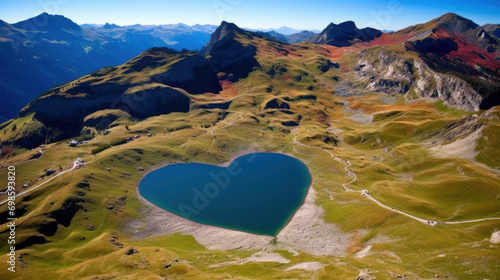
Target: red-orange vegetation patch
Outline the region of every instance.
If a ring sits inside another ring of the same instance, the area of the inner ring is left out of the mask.
[[[286,74],[288,75],[281,75],[280,79],[281,78],[283,80],[290,80],[291,76],[290,78],[290,75]]]
[[[291,48],[291,46],[276,43],[274,44],[261,44],[258,49],[257,56],[261,57],[264,56],[270,55],[276,57],[284,57],[288,56],[293,57],[299,57],[303,56]]]
[[[350,100],[349,107],[350,109],[355,110],[362,110],[367,112],[370,111],[372,106],[368,104],[361,101],[355,100],[351,101]]]
[[[6,146],[1,149],[0,157],[2,157],[2,158],[8,155],[16,150],[16,149],[11,146]]]
[[[222,88],[222,91],[216,96],[223,98],[231,98],[236,96],[237,94],[238,96],[238,91],[234,85],[234,83],[230,81],[226,80],[219,81],[219,82]]]
[[[220,80],[225,80],[227,78],[227,74],[224,72],[219,72],[217,75],[217,76],[219,79]]]
[[[500,75],[500,62],[496,60],[496,53],[490,53],[478,46],[461,35],[449,31],[442,28],[438,28],[428,37],[434,40],[440,40],[451,39],[456,44],[457,48],[446,53],[439,54],[437,58],[435,53],[427,53],[419,52],[420,57],[431,63],[435,66],[453,70],[460,69],[459,71],[468,73],[470,75],[481,75],[481,70],[476,71],[476,67],[479,66],[494,72]],[[412,42],[407,42],[406,45],[410,50],[417,52]]]
[[[355,50],[355,48],[351,47],[339,47],[327,45],[323,45],[322,47],[327,50],[328,50],[329,53],[331,58],[334,59],[339,58],[346,54]]]
[[[448,59],[454,61],[458,61],[463,64],[467,65],[474,68],[476,64],[484,67],[496,72],[496,73],[500,73],[500,62],[495,60],[495,53],[488,53],[487,51],[472,43],[462,36],[455,34],[449,34],[452,38],[458,45],[457,50],[450,52],[447,56]]]
[[[405,42],[406,41],[415,36],[416,34],[412,33],[404,34],[405,35],[400,35],[396,33],[392,34],[385,33],[381,35],[381,36],[374,39],[372,41],[360,44],[366,47],[377,46],[384,46],[396,44]]]
[[[347,253],[349,254],[353,254],[362,250],[360,237],[358,231],[354,231],[350,238],[349,245],[348,243],[347,249]]]

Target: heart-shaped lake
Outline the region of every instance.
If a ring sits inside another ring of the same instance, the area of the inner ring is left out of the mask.
[[[226,167],[198,163],[172,164],[150,173],[139,183],[139,193],[146,199],[156,205],[170,212],[199,223],[258,234],[274,236],[283,228],[303,202],[311,181],[311,177],[308,169],[301,161],[286,155],[275,153],[256,153],[237,158]]]

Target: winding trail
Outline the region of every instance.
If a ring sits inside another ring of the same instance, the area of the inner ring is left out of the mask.
[[[352,171],[348,168],[352,165],[350,161],[341,159],[333,155],[332,152],[324,148],[311,146],[304,144],[297,140],[299,136],[319,127],[315,127],[295,136],[293,140],[295,144],[301,146],[312,149],[319,149],[329,154],[332,159],[345,164],[344,170],[351,179],[346,183],[342,184],[342,186],[346,192],[356,192],[369,199],[381,207],[406,216],[417,221],[424,223],[431,226],[434,226],[438,224],[459,224],[472,223],[493,220],[500,220],[500,217],[494,217],[470,220],[451,222],[432,220],[423,219],[402,211],[390,207],[373,198],[367,190],[358,191],[350,188],[347,185],[357,180],[357,176],[355,172]],[[15,198],[31,192],[43,186],[58,177],[64,174],[74,170],[82,163],[75,160],[71,168],[55,175],[46,181],[38,185],[23,192],[16,194]],[[213,134],[212,143],[209,150],[213,147],[215,140],[215,136],[213,132],[215,130],[226,128],[234,124],[233,122],[220,121],[226,124],[224,127],[218,127],[214,129],[208,129],[206,133]],[[243,120],[242,112],[238,112],[239,116],[238,120]],[[0,202],[0,206],[8,202],[7,198],[6,200]],[[21,164],[41,158],[41,156],[38,158],[19,163]],[[463,175],[465,174],[457,166],[458,171]],[[296,153],[303,154],[299,152],[293,147],[293,148]],[[43,155],[42,149],[40,147],[39,150]],[[82,164],[88,164],[89,162]]]
[[[73,163],[73,164],[72,168],[69,169],[62,172],[58,173],[44,182],[23,192],[19,193],[15,195],[16,198],[25,194],[33,191],[41,187],[58,177],[64,174],[74,170],[77,169],[78,165],[83,163],[81,163],[75,160]],[[8,202],[8,199],[5,200],[1,202],[0,201],[0,206]]]
[[[227,122],[223,120],[219,122],[221,123],[225,123],[226,125],[222,127],[218,127],[214,129],[210,129],[206,131],[207,135],[209,132],[212,136],[212,142],[209,149],[208,148],[207,152],[211,150],[212,149],[215,142],[215,138],[216,138],[213,132],[215,130],[223,129],[233,125],[235,123],[231,122]],[[242,114],[244,113],[238,111],[239,117],[237,121],[242,120],[243,120]]]
[[[73,167],[69,169],[62,172],[58,173],[49,179],[42,183],[23,192],[19,193],[15,195],[16,198],[23,195],[31,192],[45,185],[56,178],[64,174],[72,171],[78,168],[79,164],[83,164],[84,165],[93,162],[93,161],[85,163],[79,162],[76,159],[73,163]],[[218,127],[212,130],[210,129],[206,132],[212,134],[213,138],[212,140],[212,144],[209,150],[211,149],[215,141],[215,136],[212,131],[216,130],[226,128],[234,124],[235,123],[231,122],[221,121],[221,123],[225,123],[226,125],[222,127]],[[243,120],[242,114],[244,114],[242,112],[238,112],[239,116],[238,120]],[[41,155],[39,158],[33,159],[16,164],[17,165],[21,164],[41,158]],[[8,202],[8,199],[5,200],[1,202],[0,201],[0,206]],[[39,150],[42,154],[43,156],[43,153],[41,148],[39,148]]]
[[[315,147],[304,144],[297,140],[297,137],[310,131],[318,128],[317,126],[316,128],[312,128],[300,134],[297,134],[294,138],[294,144],[313,149],[319,149],[327,153],[335,160],[341,162],[343,161],[345,165],[344,169],[346,173],[351,179],[346,183],[342,184],[342,186],[346,192],[356,192],[369,199],[381,207],[389,210],[406,216],[410,218],[430,226],[434,226],[438,224],[460,224],[480,222],[484,221],[493,220],[500,220],[500,217],[494,217],[471,220],[458,221],[454,222],[450,222],[433,220],[423,219],[405,212],[395,209],[382,203],[371,196],[367,190],[358,191],[350,188],[347,185],[358,179],[356,173],[350,170],[351,162],[347,160],[341,160],[333,155],[333,153],[325,148]],[[461,171],[462,170],[457,168],[462,175],[466,175]],[[294,148],[294,152],[300,153]]]
[[[457,224],[472,223],[484,221],[489,220],[500,220],[500,217],[490,217],[492,218],[487,218],[472,220],[465,221],[451,222],[442,221],[441,223],[446,224]]]

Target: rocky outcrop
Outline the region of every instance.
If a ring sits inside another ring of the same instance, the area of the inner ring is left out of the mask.
[[[207,45],[203,48],[200,52],[206,56],[211,54],[213,48],[216,43],[227,38],[232,39],[236,36],[236,32],[240,34],[246,34],[247,32],[242,29],[239,28],[236,24],[227,22],[222,20],[221,24],[215,31],[211,36],[211,38]]]
[[[250,39],[255,35],[250,32],[242,30],[234,24],[223,21],[221,24],[213,34],[209,42],[205,48],[201,50],[201,53],[208,57],[210,64],[216,72],[224,72],[229,75],[232,74],[238,78],[246,78],[251,71],[256,67],[261,67],[255,58],[256,52],[256,47],[250,44],[245,45],[236,39],[239,36]]]
[[[360,52],[358,59],[353,69],[355,79],[359,81],[364,80],[369,84],[366,87],[367,90],[380,92],[406,94],[409,99],[417,97],[442,99],[449,106],[453,108],[457,108],[469,111],[475,111],[479,110],[483,97],[470,86],[467,82],[460,78],[450,74],[445,74],[436,72],[429,68],[422,60],[401,58],[383,49],[377,50],[369,50]]]
[[[461,119],[451,122],[442,128],[438,131],[431,135],[431,137],[434,137],[433,143],[437,143],[449,141],[457,138],[466,136],[474,132],[484,129],[485,123],[481,122],[477,115],[470,115]]]
[[[375,277],[371,277],[369,273],[371,271],[367,269],[363,269],[365,270],[361,270],[359,274],[355,279],[356,280],[370,280],[375,279]]]
[[[114,85],[103,85],[101,94],[89,96],[74,97],[70,95],[51,95],[37,100],[30,106],[22,110],[19,115],[24,116],[33,112],[35,113],[35,118],[48,125],[59,127],[65,130],[73,129],[80,130],[84,119],[88,115],[96,111],[107,109],[118,109],[127,112],[133,117],[142,118],[174,112],[188,112],[190,100],[186,95],[175,89],[168,87],[159,85],[154,87],[144,88],[143,90],[129,94],[122,94],[127,90],[127,86],[121,87]],[[103,89],[113,89],[116,91],[107,91]]]
[[[370,41],[379,36],[383,34],[381,31],[376,29],[370,28],[358,29],[353,21],[347,21],[337,25],[332,23],[325,28],[321,33],[314,36],[307,41],[316,44],[326,44],[334,46],[341,47],[349,46],[356,42],[366,42]]]

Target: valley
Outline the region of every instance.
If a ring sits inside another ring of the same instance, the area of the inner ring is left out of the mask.
[[[12,276],[6,268],[7,246],[0,247],[0,276],[7,279],[340,279],[428,279],[433,278],[464,279],[494,279],[499,277],[500,246],[494,237],[500,229],[500,147],[499,143],[500,111],[494,89],[498,84],[499,51],[486,51],[496,46],[482,39],[480,27],[467,22],[467,30],[450,29],[465,19],[453,14],[447,14],[426,24],[414,26],[393,34],[383,33],[364,41],[354,36],[328,42],[289,44],[241,29],[233,24],[223,21],[201,53],[154,47],[123,64],[102,69],[51,89],[25,106],[17,117],[0,125],[1,147],[11,147],[1,160],[0,178],[7,178],[7,166],[16,165],[17,256],[19,273]],[[251,153],[275,153],[293,156],[308,167],[311,177],[311,184],[302,204],[284,227],[274,237],[196,223],[161,209],[145,199],[138,192],[139,182],[153,171],[177,163],[200,163],[222,166]],[[461,75],[442,72],[459,64],[457,49],[483,60],[475,66],[465,65]],[[439,45],[442,39],[457,43],[456,49],[448,50],[437,59],[424,51],[426,44]],[[2,221],[8,216],[5,193],[0,195]],[[470,44],[482,49],[472,53],[460,48]],[[0,232],[1,241],[10,233],[4,227]],[[324,32],[337,29],[332,24]],[[69,146],[74,138],[79,145]]]

